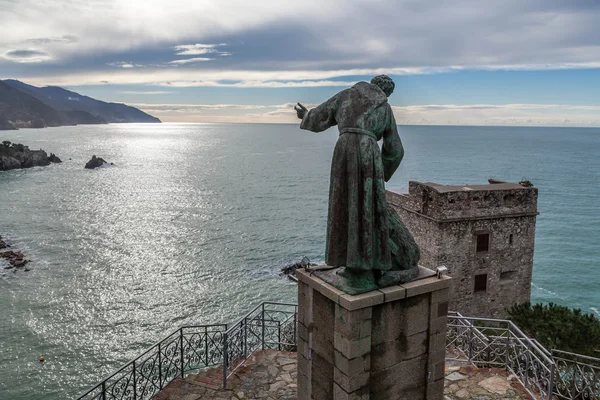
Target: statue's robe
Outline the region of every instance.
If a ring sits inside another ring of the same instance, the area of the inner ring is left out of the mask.
[[[378,270],[382,272],[390,270],[406,270],[416,268],[419,257],[419,250],[411,234],[401,222],[393,209],[386,204],[385,184],[400,165],[404,152],[394,116],[385,94],[378,86],[365,82],[360,82],[351,88],[344,90],[306,114],[300,128],[319,133],[337,124],[340,134],[333,155],[330,180],[330,188],[326,248],[326,263],[331,266],[343,266],[351,270],[359,271]],[[383,140],[382,150],[378,144],[378,140]]]

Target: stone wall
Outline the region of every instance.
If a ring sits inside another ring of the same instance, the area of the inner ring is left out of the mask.
[[[421,279],[408,283],[353,296],[341,292],[314,276],[302,270],[298,270],[298,400],[312,400],[439,400],[443,400],[446,332],[449,286],[452,279],[431,277],[432,273],[421,268]]]
[[[442,265],[448,267],[450,275],[454,278],[450,295],[450,308],[465,315],[501,318],[507,317],[506,309],[516,303],[526,302],[530,300],[537,208],[537,189],[509,183],[467,186],[445,186],[429,183],[409,182],[409,193],[387,192],[388,203],[396,210],[407,227],[411,230],[421,250],[421,265],[433,269]],[[489,235],[488,248],[484,251],[478,251],[478,235]],[[481,280],[485,280],[485,289],[481,287]],[[476,289],[476,279],[480,283]]]

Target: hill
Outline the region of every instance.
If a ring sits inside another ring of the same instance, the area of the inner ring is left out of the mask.
[[[72,119],[77,123],[102,123],[101,120],[110,123],[160,123],[159,119],[148,114],[136,108],[120,103],[111,103],[97,100],[87,96],[55,86],[40,87],[32,86],[16,80],[6,80],[5,83],[10,86],[34,97],[40,101],[65,115],[66,120]],[[76,122],[81,120],[88,121],[99,121],[97,122]]]
[[[56,110],[32,96],[9,85],[0,80],[0,129],[30,128],[41,128],[62,125],[62,118]]]

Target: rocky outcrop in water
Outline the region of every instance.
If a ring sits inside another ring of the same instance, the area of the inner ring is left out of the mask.
[[[63,161],[60,158],[53,153],[51,153],[49,157],[48,155],[48,161],[52,163],[60,163]]]
[[[26,266],[29,262],[25,257],[22,252],[18,251],[8,250],[11,246],[3,240],[2,236],[0,236],[0,258],[8,262],[8,266],[5,266],[4,269],[22,268]]]
[[[93,169],[104,166],[105,165],[114,165],[113,163],[109,163],[100,157],[95,157],[97,156],[93,155],[91,160],[87,162],[84,168],[87,169]]]
[[[52,153],[50,158],[44,150],[30,150],[28,147],[21,144],[14,144],[7,141],[0,143],[0,171],[24,168],[30,168],[36,166],[46,166],[52,163],[62,162],[57,156]]]

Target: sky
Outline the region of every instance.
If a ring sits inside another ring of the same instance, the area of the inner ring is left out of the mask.
[[[304,0],[299,2],[275,0],[0,0],[0,79],[13,78],[38,86],[56,85],[102,100],[131,104],[168,122],[297,122],[293,106],[297,100],[310,107],[319,104],[342,89],[384,72],[392,77],[397,87],[389,100],[399,124],[561,126],[600,126],[600,0]]]

